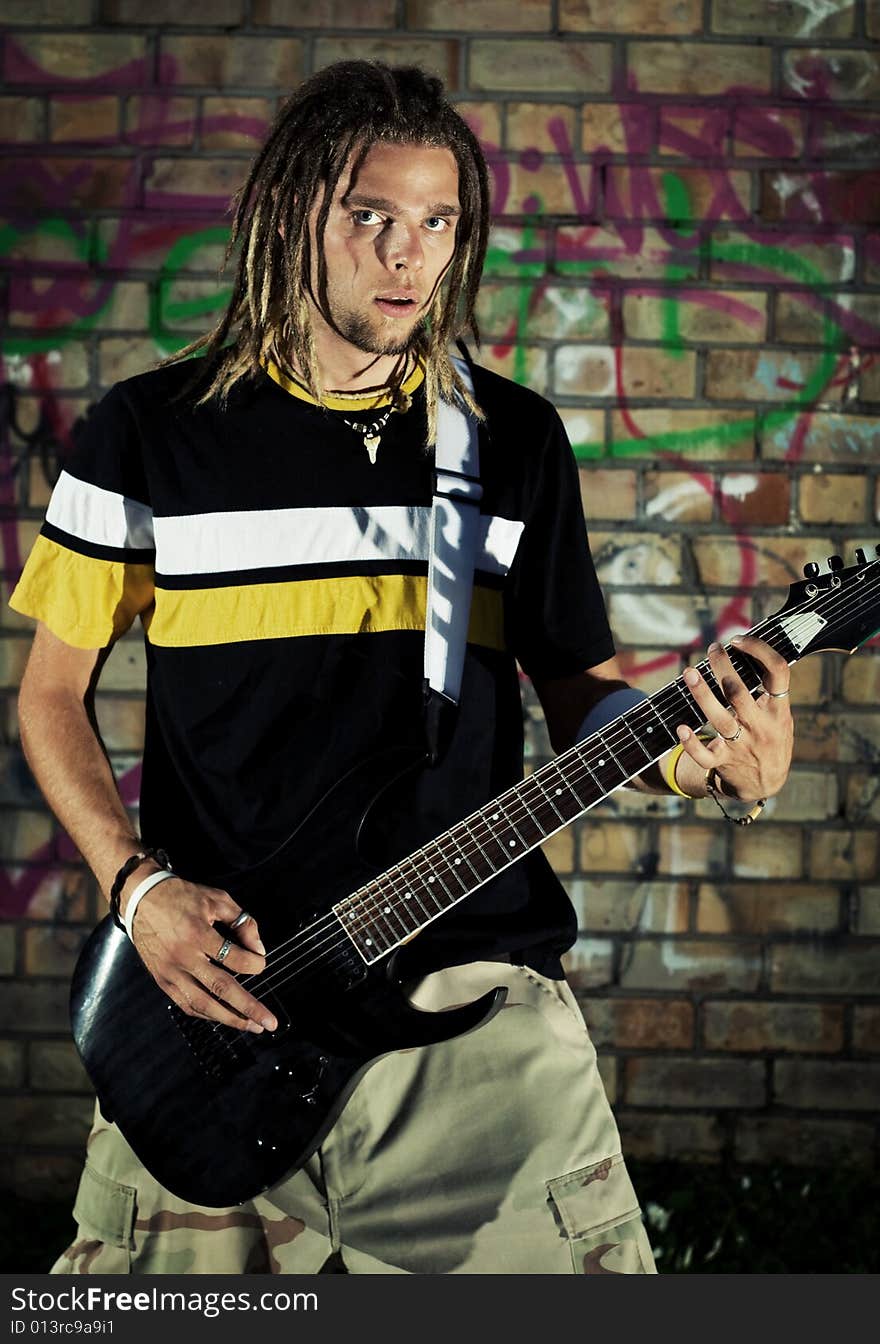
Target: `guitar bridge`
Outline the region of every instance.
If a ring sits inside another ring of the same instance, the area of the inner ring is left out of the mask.
[[[168,1008],[174,1023],[184,1040],[203,1075],[215,1082],[228,1079],[253,1064],[254,1055],[243,1033],[219,1023],[211,1022],[188,1015],[176,1004],[170,1002]]]

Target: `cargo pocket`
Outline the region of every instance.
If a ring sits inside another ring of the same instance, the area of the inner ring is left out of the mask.
[[[552,1180],[547,1183],[548,1194],[559,1226],[569,1242],[574,1272],[588,1274],[656,1273],[652,1252],[642,1221],[638,1202],[621,1153]]]
[[[74,1217],[79,1227],[79,1238],[64,1255],[71,1261],[70,1272],[97,1274],[107,1273],[127,1274],[131,1273],[131,1251],[134,1245],[133,1228],[136,1204],[136,1187],[122,1184],[104,1176],[87,1162],[80,1181],[74,1208]]]

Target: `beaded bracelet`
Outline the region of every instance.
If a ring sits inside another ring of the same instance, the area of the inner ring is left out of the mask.
[[[721,801],[722,792],[719,786],[719,779],[716,768],[712,767],[706,772],[706,785],[707,793],[714,801],[727,821],[740,826],[748,826],[756,820],[765,806],[768,799],[764,798],[756,800],[749,812],[741,817],[735,817],[728,812]]]
[[[170,862],[167,854],[162,848],[149,847],[129,857],[117,872],[111,887],[109,901],[111,915],[118,928],[125,932],[125,926],[120,914],[120,900],[122,889],[129,876],[143,863],[149,860],[153,860],[160,864],[162,868],[170,868]]]

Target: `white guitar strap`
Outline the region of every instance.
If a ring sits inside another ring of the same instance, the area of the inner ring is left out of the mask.
[[[439,720],[459,701],[472,594],[474,566],[480,531],[480,502],[482,494],[477,420],[461,406],[441,400],[438,405],[434,495],[432,503],[431,546],[428,575],[424,665],[427,728],[432,761],[440,755]],[[464,360],[454,359],[456,369],[471,392],[473,387],[469,368]]]

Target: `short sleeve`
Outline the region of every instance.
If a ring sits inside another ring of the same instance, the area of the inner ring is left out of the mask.
[[[577,466],[563,426],[555,410],[548,408],[551,418],[548,434],[530,486],[530,505],[521,541],[510,573],[506,613],[508,643],[525,673],[531,677],[548,678],[572,676],[613,656],[615,649],[603,598],[592,560],[580,494]]]
[[[115,386],[89,416],[53,491],[43,525],[9,602],[14,610],[45,623],[60,639],[78,648],[104,648],[127,630],[138,615],[144,616],[153,604],[155,554],[153,524],[137,428],[131,411],[119,388]]]

